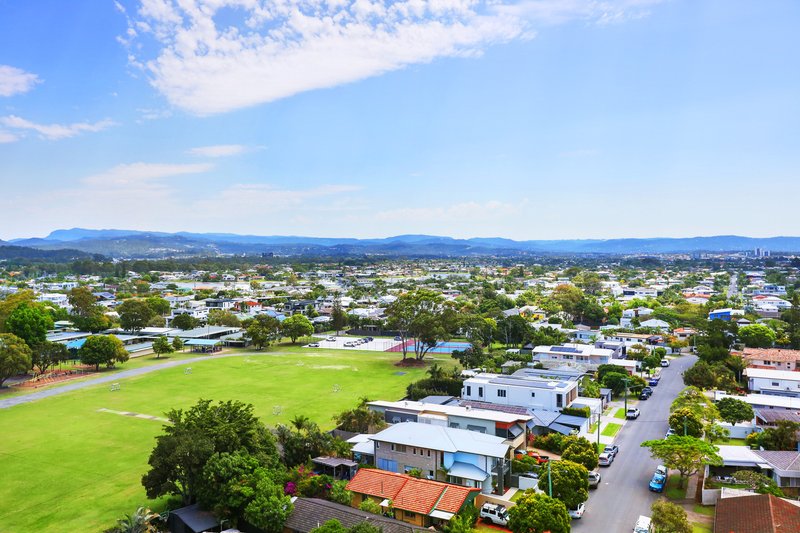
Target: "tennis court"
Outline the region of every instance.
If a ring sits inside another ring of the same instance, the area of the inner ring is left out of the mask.
[[[471,347],[471,343],[465,342],[450,341],[446,342],[440,342],[434,347],[430,349],[427,353],[434,354],[450,354],[454,351],[462,351]],[[397,345],[390,348],[385,351],[392,352],[402,352],[402,343],[398,343]],[[413,351],[414,347],[414,343],[412,339],[405,342],[407,351]]]

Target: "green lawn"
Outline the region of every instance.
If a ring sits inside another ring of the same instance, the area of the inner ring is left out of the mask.
[[[605,428],[601,432],[602,436],[613,437],[619,432],[623,425],[613,423],[607,423]]]
[[[718,443],[724,445],[729,446],[748,446],[745,440],[743,439],[736,439],[732,438],[725,441]]]
[[[691,523],[692,531],[694,533],[713,533],[713,530],[711,526],[703,524],[697,523]]]
[[[666,487],[665,492],[666,497],[671,500],[682,499],[686,498],[686,488],[680,488],[680,476],[676,474],[669,476]]]
[[[626,413],[624,408],[620,408],[616,410],[614,414],[614,418],[624,420],[626,419]]]
[[[696,513],[701,514],[714,517],[715,513],[715,506],[706,506],[698,504],[693,505],[693,511]]]
[[[326,430],[332,427],[332,415],[351,407],[363,396],[392,400],[402,398],[407,384],[425,375],[425,368],[400,368],[393,365],[399,355],[379,352],[291,349],[281,346],[268,352],[229,358],[213,358],[191,364],[192,374],[184,374],[185,366],[166,369],[142,376],[120,380],[121,390],[112,393],[105,384],[0,411],[3,435],[0,439],[0,469],[4,474],[0,490],[0,522],[3,531],[99,531],[114,524],[115,519],[145,504],[161,511],[166,503],[147,501],[139,481],[147,468],[147,458],[161,429],[160,422],[97,411],[102,408],[161,416],[170,409],[190,406],[200,398],[219,400],[235,399],[255,404],[256,412],[268,426],[286,421],[297,415],[306,415]],[[440,364],[450,366],[449,358],[439,357]]]

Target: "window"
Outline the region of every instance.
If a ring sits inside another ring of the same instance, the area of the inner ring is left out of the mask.
[[[531,397],[535,397],[536,396],[535,392],[531,392]]]
[[[405,518],[413,519],[417,515],[413,512],[405,510],[404,513]]]
[[[392,444],[392,450],[397,452],[400,453],[406,453],[406,447],[405,445],[397,444]]]
[[[466,396],[471,396],[471,387],[472,386],[468,385],[466,387]]]
[[[771,385],[775,387],[779,386],[779,382],[772,382]]]
[[[449,425],[450,428],[458,429],[460,428],[460,424],[455,422],[451,422]]]
[[[485,428],[481,426],[469,425],[467,425],[467,430],[475,432],[485,433]]]
[[[379,449],[380,447],[380,442],[377,442],[376,440],[375,445],[376,449]]]
[[[502,389],[498,389],[497,392],[497,396],[500,397],[506,397],[506,390]]]
[[[483,387],[478,387],[478,396],[481,397],[483,396]]]
[[[430,457],[431,455],[431,450],[427,450],[427,456]]]
[[[561,407],[563,407],[563,395],[561,394],[557,394],[556,397],[556,406],[560,408]]]

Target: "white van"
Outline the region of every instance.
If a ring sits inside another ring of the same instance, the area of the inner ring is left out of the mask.
[[[487,502],[480,508],[480,517],[493,523],[493,524],[505,526],[508,522],[508,514],[505,506],[493,504]]]
[[[651,533],[651,518],[646,516],[642,516],[640,515],[633,529],[633,533]]]

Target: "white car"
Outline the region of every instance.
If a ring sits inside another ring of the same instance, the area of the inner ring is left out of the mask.
[[[585,511],[585,503],[581,503],[576,509],[571,509],[568,511],[569,515],[572,519],[580,519],[583,515]]]
[[[336,341],[336,337],[330,336],[325,339],[328,342],[334,342]]]
[[[311,343],[307,345],[307,347],[312,348],[319,348],[320,346],[320,344],[315,342],[316,343]]]
[[[640,415],[640,410],[637,408],[628,408],[626,414],[626,419],[635,419],[639,417]]]
[[[670,361],[667,359],[662,359],[660,362],[660,366],[663,367],[669,367],[670,365]]]
[[[612,455],[608,453],[600,453],[598,459],[598,465],[601,466],[610,466],[614,459],[613,455]]]
[[[480,518],[487,520],[493,523],[493,524],[505,526],[508,522],[508,516],[507,509],[503,506],[489,503],[485,503],[480,510]]]
[[[640,515],[633,529],[633,533],[651,533],[651,521],[650,517]]]

